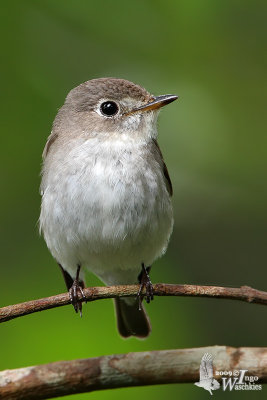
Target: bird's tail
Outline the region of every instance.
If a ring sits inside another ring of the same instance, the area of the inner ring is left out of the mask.
[[[147,315],[142,305],[140,311],[139,308],[138,299],[128,298],[116,298],[115,301],[115,306],[117,318],[117,324],[119,332],[122,336],[126,338],[130,336],[135,336],[141,338],[145,338],[150,334],[151,328],[149,320]]]

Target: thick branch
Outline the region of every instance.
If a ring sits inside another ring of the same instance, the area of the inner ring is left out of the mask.
[[[267,304],[267,293],[247,286],[236,288],[213,286],[187,285],[165,284],[154,284],[154,296],[180,296],[203,297],[220,298],[245,301],[246,302],[261,304]],[[45,298],[26,302],[1,308],[0,311],[0,322],[7,321],[22,316],[40,311],[41,311],[70,304],[69,294],[66,293],[61,294]],[[93,287],[84,289],[84,293],[87,301],[91,301],[110,298],[136,296],[139,288],[139,285],[119,285],[121,286],[99,287]]]
[[[197,382],[199,378],[199,368],[201,359],[204,353],[211,353],[213,357],[213,362],[215,378],[220,380],[215,371],[230,371],[247,370],[246,376],[258,376],[257,384],[267,382],[267,348],[236,348],[224,346],[215,346],[190,349],[155,351],[105,356],[95,358],[58,362],[42,365],[0,372],[0,399],[19,400],[24,399],[31,400],[46,399],[70,394],[122,387],[177,383]]]

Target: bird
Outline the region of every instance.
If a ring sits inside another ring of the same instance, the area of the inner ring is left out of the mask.
[[[199,382],[194,383],[196,386],[201,387],[208,391],[212,395],[213,395],[212,390],[216,390],[220,388],[220,384],[213,376],[213,362],[212,355],[208,353],[205,353],[202,358],[201,360],[200,369],[200,378]]]
[[[157,139],[157,120],[160,108],[176,100],[179,96],[173,95],[154,96],[142,87],[127,80],[118,78],[97,78],[84,82],[69,92],[53,123],[52,130],[44,147],[40,191],[41,195],[40,230],[52,255],[61,269],[74,309],[82,315],[82,306],[81,297],[85,299],[83,290],[85,286],[84,271],[88,270],[97,276],[106,285],[134,284],[139,282],[140,288],[137,297],[115,298],[115,304],[118,330],[122,337],[146,338],[151,332],[150,322],[142,303],[143,298],[148,304],[153,298],[153,286],[149,276],[152,263],[165,253],[173,228],[172,185]]]

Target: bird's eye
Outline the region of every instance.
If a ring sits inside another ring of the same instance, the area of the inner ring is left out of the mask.
[[[101,104],[100,109],[103,115],[104,114],[106,116],[112,116],[118,113],[119,108],[117,104],[115,102],[111,101],[106,101]]]

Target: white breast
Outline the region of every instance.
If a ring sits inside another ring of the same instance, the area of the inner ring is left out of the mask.
[[[53,157],[53,161],[46,165],[42,184],[43,194],[40,225],[49,249],[58,262],[74,277],[77,264],[85,266],[97,275],[107,284],[130,283],[135,280],[143,262],[148,266],[165,251],[172,229],[173,222],[171,202],[160,166],[148,151],[148,147],[143,143],[137,143],[122,140],[107,140],[100,144],[97,138],[72,142],[68,152],[59,150]]]

